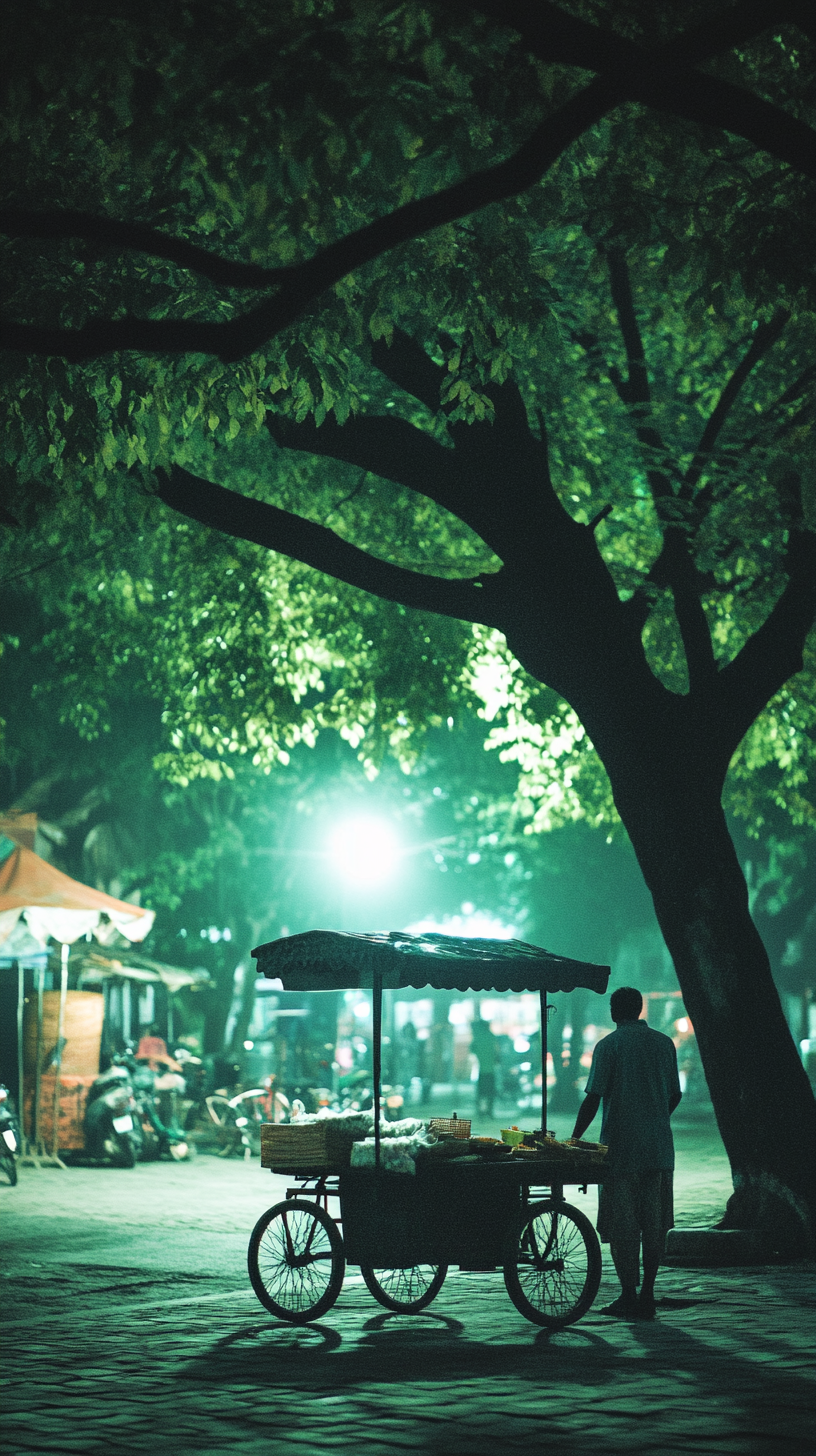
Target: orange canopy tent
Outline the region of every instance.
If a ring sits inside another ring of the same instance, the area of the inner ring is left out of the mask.
[[[98,930],[103,914],[129,942],[143,941],[153,924],[155,912],[117,899],[71,878],[37,855],[30,849],[2,835],[0,843],[0,945],[11,933],[22,914],[35,937],[44,943],[50,936],[64,943],[72,943],[90,930]]]
[[[37,855],[25,845],[0,832],[0,953],[22,915],[35,938],[43,944],[52,937],[62,943],[62,957],[59,1016],[55,1068],[54,1146],[49,1161],[62,1166],[56,1152],[57,1102],[59,1094],[63,1020],[67,989],[68,945],[93,930],[100,939],[107,940],[114,929],[133,942],[142,941],[153,925],[155,912],[117,899],[71,878]],[[40,1063],[43,1011],[43,975],[40,971],[38,989],[38,1032],[34,1113],[34,1149],[28,1152],[35,1162],[43,1156],[39,1135]],[[18,967],[18,1083],[22,1090],[22,972]]]

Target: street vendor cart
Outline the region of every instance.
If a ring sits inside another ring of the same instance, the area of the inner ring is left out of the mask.
[[[284,1199],[263,1213],[251,1235],[248,1257],[249,1277],[260,1302],[276,1317],[298,1324],[321,1319],[338,1298],[347,1264],[358,1265],[371,1294],[387,1309],[409,1314],[425,1308],[439,1292],[451,1264],[466,1272],[503,1270],[506,1289],[516,1308],[534,1323],[553,1329],[575,1322],[592,1306],[601,1277],[601,1249],[588,1217],[564,1200],[564,1186],[603,1182],[603,1151],[595,1147],[561,1145],[546,1136],[547,1039],[548,993],[583,988],[604,992],[610,968],[573,961],[517,941],[465,940],[445,935],[367,934],[315,931],[271,942],[254,950],[259,972],[291,991],[366,989],[373,993],[373,1166],[352,1166],[353,1138],[343,1131],[342,1119],[324,1118],[301,1126],[263,1128],[263,1165],[296,1180]],[[470,1124],[454,1118],[438,1127],[447,1146],[429,1148],[429,1156],[417,1157],[414,1172],[395,1172],[384,1166],[383,1147],[388,1143],[380,1122],[382,990],[425,987],[466,991],[537,991],[540,995],[542,1059],[542,1129],[513,1148],[469,1136]],[[339,1200],[340,1217],[329,1214],[329,1199]]]

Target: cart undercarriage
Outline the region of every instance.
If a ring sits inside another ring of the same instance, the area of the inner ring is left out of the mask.
[[[371,1294],[388,1310],[411,1314],[427,1307],[439,1292],[451,1265],[463,1272],[503,1271],[506,1290],[518,1311],[538,1325],[557,1330],[576,1321],[592,1307],[601,1279],[601,1251],[596,1233],[587,1216],[564,1200],[564,1182],[582,1185],[600,1181],[598,1166],[552,1170],[504,1160],[495,1164],[418,1166],[415,1177],[374,1168],[348,1168],[337,1172],[272,1169],[297,1176],[300,1185],[287,1189],[287,1198],[264,1213],[253,1231],[248,1254],[249,1276],[260,1302],[276,1317],[298,1324],[320,1319],[334,1304],[342,1287],[346,1264],[358,1265]],[[330,1213],[329,1202],[339,1203],[339,1213]]]

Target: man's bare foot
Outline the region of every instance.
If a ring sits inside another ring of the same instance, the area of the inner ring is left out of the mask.
[[[601,1309],[599,1313],[613,1318],[634,1319],[639,1318],[639,1306],[637,1298],[621,1295],[609,1305]]]

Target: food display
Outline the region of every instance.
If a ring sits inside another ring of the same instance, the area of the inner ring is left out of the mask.
[[[528,1132],[516,1127],[507,1129],[502,1129],[502,1139],[509,1149],[512,1156],[526,1162],[531,1161],[563,1162],[569,1164],[577,1161],[595,1163],[602,1163],[608,1148],[602,1144],[580,1139],[559,1140],[550,1134],[539,1131]]]
[[[441,1161],[532,1164],[546,1165],[564,1173],[571,1167],[602,1164],[608,1151],[603,1144],[573,1139],[562,1141],[543,1131],[528,1131],[515,1127],[503,1129],[501,1138],[479,1135],[469,1136],[470,1122],[455,1117],[451,1119],[405,1119],[399,1123],[380,1123],[380,1165],[385,1171],[414,1173],[419,1164]],[[335,1171],[347,1167],[375,1166],[376,1157],[372,1113],[340,1114],[325,1111],[284,1125],[262,1127],[262,1166]]]

